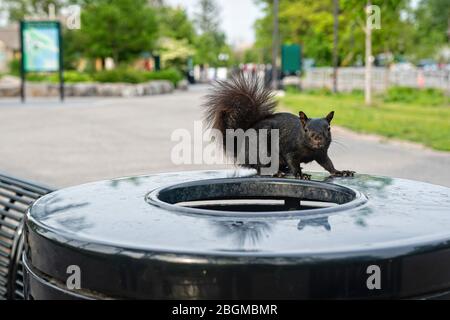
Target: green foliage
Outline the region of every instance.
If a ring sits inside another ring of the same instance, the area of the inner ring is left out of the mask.
[[[161,38],[158,44],[161,55],[161,62],[164,67],[172,67],[176,68],[180,70],[185,70],[187,65],[187,59],[195,54],[195,50],[192,45],[190,45],[186,39],[180,39],[180,40],[173,38]]]
[[[65,70],[75,70],[77,66],[78,60],[82,57],[84,50],[81,46],[79,42],[79,31],[64,29],[62,30],[63,44],[63,61]]]
[[[195,16],[195,20],[199,29],[200,33],[217,32],[219,29],[219,8],[215,0],[198,0],[198,4],[199,10]]]
[[[195,21],[200,32],[195,41],[196,53],[194,57],[194,64],[207,64],[214,67],[229,65],[230,61],[220,61],[218,56],[222,53],[225,53],[231,56],[231,49],[226,43],[226,38],[224,33],[219,28],[219,9],[215,0],[198,0],[198,4],[199,10],[196,14]]]
[[[337,92],[339,93],[334,93],[330,88],[322,87],[324,88],[311,89],[307,89],[302,91],[302,93],[310,95],[325,96],[344,96],[363,97],[364,95],[364,91],[359,89],[354,89],[350,92],[343,93]]]
[[[360,132],[378,134],[384,136],[417,142],[439,150],[450,151],[450,126],[448,125],[450,117],[450,109],[448,103],[436,105],[424,105],[413,102],[408,103],[376,101],[376,107],[365,107],[364,102],[364,97],[360,95],[342,93],[338,95],[298,94],[288,94],[281,101],[284,106],[289,108],[296,115],[301,108],[309,117],[316,117],[323,116],[333,109],[336,113],[332,123]]]
[[[159,28],[159,39],[157,43],[157,51],[160,53],[162,65],[166,68],[177,68],[175,69],[186,71],[188,59],[195,54],[194,44],[196,35],[193,22],[190,20],[185,10],[181,8],[175,8],[167,6],[160,6],[156,12],[157,21]]]
[[[75,71],[65,71],[64,74],[64,81],[67,83],[73,83],[88,82],[92,82],[93,80],[91,76],[87,73],[83,73]],[[53,76],[56,78],[56,75]]]
[[[176,69],[167,69],[165,70],[158,71],[152,72],[146,72],[145,75],[147,81],[154,80],[167,80],[171,81],[176,86],[178,82],[183,79],[183,77],[181,73]]]
[[[425,58],[434,56],[436,49],[447,43],[447,30],[449,26],[448,23],[450,15],[450,4],[448,0],[423,0],[419,2],[418,10],[415,13],[415,48],[416,52],[415,53],[416,59],[420,57]]]
[[[183,77],[177,70],[173,69],[169,69],[156,72],[141,71],[133,69],[126,67],[119,67],[119,68],[97,72],[92,75],[93,80],[98,82],[109,83],[117,83],[121,82],[126,83],[140,83],[147,82],[153,80],[166,80],[171,81],[175,86]]]
[[[301,91],[298,86],[294,85],[288,85],[284,87],[285,92],[289,94],[291,94],[300,93]]]
[[[144,72],[129,68],[125,67],[121,67],[111,70],[105,70],[97,72],[92,75],[93,79],[98,82],[109,83],[116,83],[121,82],[128,83],[132,83],[136,84],[137,83],[145,82],[146,80],[144,76]]]
[[[11,75],[20,76],[20,74],[21,64],[20,59],[13,58],[9,63],[9,67],[8,65],[9,72]]]
[[[261,55],[260,54],[260,50],[259,50],[255,48],[249,48],[244,51],[243,62],[244,63],[262,63]]]
[[[181,8],[176,8],[165,6],[159,8],[156,12],[156,16],[159,29],[159,36],[165,38],[169,38],[186,41],[189,44],[193,44],[196,36],[194,24],[189,18],[185,10]]]
[[[208,64],[213,67],[222,66],[226,65],[227,63],[219,60],[219,55],[222,53],[226,53],[231,52],[225,42],[225,34],[221,32],[214,33],[212,32],[208,32],[202,34],[197,37],[195,45],[196,47],[196,53],[194,57],[194,64]]]
[[[26,73],[26,81],[37,82],[42,82],[59,83],[59,73]],[[65,71],[63,75],[64,77],[64,82],[67,83],[92,82],[93,81],[92,77],[86,73],[82,73],[75,71]]]
[[[64,81],[67,83],[94,82],[107,83],[131,83],[133,84],[142,83],[154,80],[168,80],[175,85],[184,78],[181,73],[175,69],[168,69],[156,72],[141,71],[125,67],[119,67],[119,68],[92,73],[85,73],[74,71],[68,71],[64,72]],[[46,82],[55,83],[59,82],[59,73],[28,73],[26,76],[27,81],[36,82]]]
[[[155,12],[147,4],[146,0],[96,0],[98,1],[87,2],[82,9],[81,21],[82,29],[73,33],[73,43],[82,55],[93,58],[101,58],[112,57],[118,63],[138,57],[143,52],[151,52],[155,46],[158,31]]]
[[[284,43],[296,43],[302,45],[304,56],[314,58],[317,65],[331,65],[332,61],[333,39],[333,0],[290,0],[288,1],[280,1],[279,14],[279,21],[280,37]],[[410,0],[372,0],[372,4],[380,6],[381,12],[381,29],[373,29],[373,54],[388,52],[393,52],[399,54],[414,52],[413,33],[413,23],[407,14],[410,10]],[[364,43],[365,9],[366,1],[356,0],[340,0],[339,31],[339,40],[338,55],[340,64],[344,66],[353,64],[364,57]],[[272,44],[273,18],[273,8],[271,0],[257,0],[263,9],[264,14],[262,18],[258,19],[255,24],[256,38],[256,46],[264,51],[264,58],[266,62],[270,62],[270,51]]]
[[[442,105],[445,104],[448,98],[447,98],[442,90],[432,88],[420,89],[405,87],[390,87],[384,97],[384,102],[391,102],[412,103],[427,106],[427,105],[432,106]]]
[[[325,88],[312,89],[308,89],[303,91],[305,94],[312,95],[325,96],[329,96],[334,94],[331,89],[327,88],[323,87]]]
[[[51,74],[39,73],[27,73],[26,75],[26,79],[27,81],[36,82],[54,82],[52,81],[51,80],[52,76]]]

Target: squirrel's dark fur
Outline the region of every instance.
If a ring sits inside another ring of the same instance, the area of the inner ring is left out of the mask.
[[[302,174],[300,164],[310,162],[314,160],[333,175],[342,175],[346,176],[353,175],[353,171],[339,171],[335,169],[333,164],[327,153],[331,140],[330,124],[335,112],[331,112],[324,118],[310,119],[301,110],[298,116],[288,113],[275,113],[276,103],[273,92],[263,87],[256,77],[237,73],[228,80],[216,82],[204,105],[206,109],[206,120],[210,127],[219,130],[224,138],[223,143],[225,153],[227,150],[225,134],[227,129],[242,130],[255,129],[257,133],[259,129],[279,129],[279,166],[278,175],[290,173],[297,177],[309,179],[308,175]],[[254,165],[240,164],[246,167],[256,168],[258,171],[263,166],[258,163]]]

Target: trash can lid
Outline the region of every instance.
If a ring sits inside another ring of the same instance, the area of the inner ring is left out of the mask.
[[[82,272],[82,287],[87,295],[96,293],[110,297],[149,298],[243,298],[266,297],[299,298],[316,297],[415,296],[438,290],[450,289],[450,275],[447,271],[450,265],[450,188],[407,180],[367,175],[330,179],[325,174],[314,173],[311,181],[254,177],[251,170],[234,171],[202,171],[160,174],[125,178],[96,182],[59,190],[43,197],[32,205],[26,219],[26,262],[35,272],[64,285],[69,265],[79,265]],[[367,267],[374,264],[381,268],[384,291],[369,291],[362,279],[368,278]],[[264,279],[267,291],[261,290],[254,282],[248,283],[249,278]],[[241,280],[241,284],[231,284],[235,277]],[[230,286],[241,289],[233,291]]]

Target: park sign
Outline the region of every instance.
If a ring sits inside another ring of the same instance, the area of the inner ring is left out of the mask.
[[[21,50],[22,97],[23,101],[25,96],[24,90],[25,74],[31,72],[60,72],[60,87],[61,99],[63,99],[62,64],[62,49],[61,26],[58,21],[21,21],[20,28]]]
[[[301,46],[297,44],[292,44],[288,45],[286,44],[281,47],[282,55],[282,71],[284,75],[289,75],[296,74],[300,73],[301,69]]]
[[[60,65],[60,41],[59,30],[60,26],[59,22],[53,21],[25,21],[22,23],[23,51],[24,71],[29,72],[54,72],[59,71]]]

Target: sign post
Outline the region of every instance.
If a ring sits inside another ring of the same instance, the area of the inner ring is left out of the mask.
[[[58,72],[60,85],[60,100],[64,100],[63,62],[61,27],[60,22],[56,21],[21,21],[20,26],[21,58],[21,98],[23,103],[26,97],[25,90],[26,73],[30,72]]]

